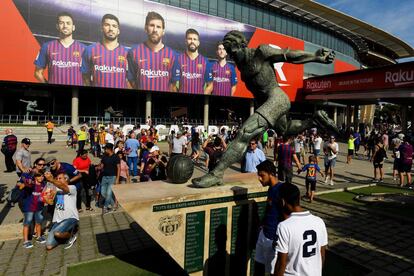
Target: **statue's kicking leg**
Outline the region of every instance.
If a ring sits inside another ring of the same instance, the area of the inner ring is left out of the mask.
[[[333,132],[338,135],[339,131],[333,120],[330,119],[325,111],[321,110],[317,110],[313,116],[313,117],[303,120],[290,120],[288,121],[286,115],[280,118],[275,125],[275,131],[283,136],[289,136],[296,135],[304,131],[313,127],[317,127],[325,131],[329,132]]]
[[[257,109],[254,114],[247,119],[239,131],[234,141],[230,143],[214,170],[210,172],[202,177],[192,179],[192,182],[195,186],[204,188],[222,184],[222,180],[225,169],[234,163],[240,161],[251,139],[252,139],[263,133],[265,130],[274,125],[279,118],[287,113],[290,107],[290,102],[286,94],[280,91],[276,91],[268,98],[266,102]]]

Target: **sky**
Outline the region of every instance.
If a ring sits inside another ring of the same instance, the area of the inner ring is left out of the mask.
[[[414,23],[414,0],[313,0],[315,1],[349,15],[370,24],[391,34],[401,39],[412,47],[414,47],[414,33],[413,29]],[[414,59],[410,58],[411,59],[403,59],[399,62],[409,61]]]

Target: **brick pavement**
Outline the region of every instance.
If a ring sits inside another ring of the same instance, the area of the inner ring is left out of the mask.
[[[36,245],[33,249],[27,250],[22,248],[21,231],[21,223],[22,216],[18,208],[5,208],[4,197],[14,184],[17,177],[13,174],[2,174],[0,186],[0,246],[0,275],[20,275],[24,274],[41,275],[52,275],[60,272],[61,267],[66,264],[95,259],[108,255],[115,255],[151,249],[157,247],[150,237],[127,215],[121,211],[101,217],[98,210],[91,213],[82,213],[80,221],[81,229],[78,240],[73,247],[65,251],[62,246],[50,252],[46,252],[42,246]],[[372,275],[414,275],[414,241],[410,238],[413,225],[390,218],[385,218],[376,213],[328,204],[323,202],[315,202],[310,204],[304,202],[304,206],[324,219],[328,227],[330,248],[336,253],[368,267],[373,270]],[[335,186],[329,186],[318,183],[318,191],[329,191],[340,188],[370,183],[372,175],[372,165],[365,160],[356,160],[350,165],[345,164],[343,153],[339,158],[336,169],[338,177]],[[32,147],[32,160],[39,156],[56,155],[61,161],[70,162],[74,157],[74,152],[64,147],[63,143],[55,143],[51,147],[45,144],[35,143]],[[391,183],[390,175],[392,163],[388,161],[385,166],[387,182]],[[294,177],[294,183],[298,184],[303,192],[304,186],[304,176]],[[204,169],[197,168],[193,176],[203,175]],[[235,164],[229,171],[235,172],[240,168]],[[165,151],[168,145],[161,143],[161,149]],[[340,143],[340,151],[344,152],[345,145]],[[0,163],[0,171],[4,170],[4,162]]]
[[[368,268],[372,271],[370,275],[412,275],[414,268],[414,242],[411,232],[407,229],[412,229],[413,225],[408,223],[404,223],[394,219],[355,209],[331,205],[316,201],[311,204],[303,202],[304,207],[324,219],[328,229],[329,241],[329,250],[341,256]],[[28,250],[22,248],[22,240],[17,239],[0,242],[0,275],[51,275],[60,273],[62,265],[91,260],[109,255],[123,256],[124,254],[140,252],[143,254],[147,251],[158,247],[154,241],[125,213],[121,211],[103,216],[97,215],[82,217],[80,221],[80,230],[78,239],[72,248],[65,250],[62,245],[47,253],[43,245],[35,244],[34,248]]]

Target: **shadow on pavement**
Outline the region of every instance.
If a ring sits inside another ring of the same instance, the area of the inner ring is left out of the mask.
[[[345,207],[337,207],[321,208],[324,204],[305,204],[302,200],[302,205],[316,215],[320,216],[324,221],[328,229],[329,240],[334,242],[329,245],[329,249],[359,264],[369,268],[374,271],[371,275],[380,275],[374,273],[382,271],[388,271],[389,275],[399,275],[403,272],[414,268],[413,252],[414,242],[412,239],[412,234],[406,230],[412,228],[413,222],[397,220],[392,217],[385,217],[379,214],[367,211],[366,212]],[[345,274],[348,275],[366,275],[366,273],[358,274]]]
[[[130,264],[154,273],[161,275],[188,275],[175,261],[172,257],[153,240],[136,222],[132,222],[129,229],[99,234],[96,235],[96,239],[99,253],[106,255],[113,255],[119,259]]]

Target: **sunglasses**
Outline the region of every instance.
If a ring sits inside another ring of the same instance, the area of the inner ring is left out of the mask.
[[[52,161],[47,164],[50,166],[51,166],[55,165],[56,161]]]
[[[39,163],[35,165],[41,166],[45,166],[47,164],[43,163]]]
[[[256,143],[250,143],[250,145],[256,145]]]

